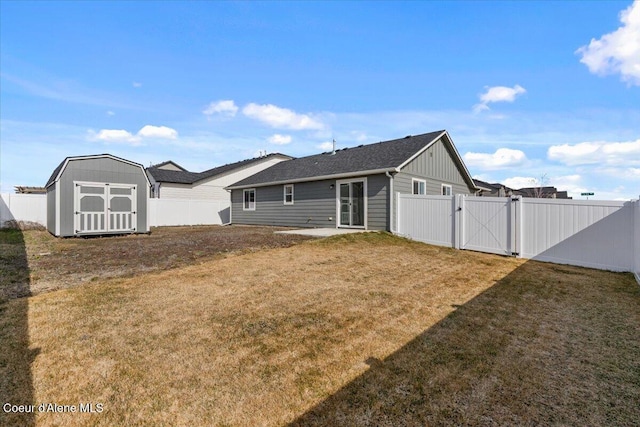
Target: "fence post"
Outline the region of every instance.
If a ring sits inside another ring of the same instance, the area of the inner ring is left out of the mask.
[[[454,248],[461,249],[463,245],[464,237],[464,200],[465,196],[461,194],[458,194],[453,197],[455,197],[453,217],[454,235],[455,235]]]
[[[401,231],[400,230],[400,204],[401,206],[400,199],[400,192],[396,192],[395,195],[396,195],[395,202],[396,206],[395,213],[395,232],[392,228],[392,233],[402,235]]]

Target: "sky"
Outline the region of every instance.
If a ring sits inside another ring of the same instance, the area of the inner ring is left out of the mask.
[[[37,2],[2,0],[0,4],[0,191],[12,192],[15,185],[43,186],[56,166],[68,156],[108,153],[149,166],[170,159],[194,173],[274,151],[298,157],[328,151],[334,138],[338,149],[447,129],[472,177],[517,188],[542,184],[555,186],[580,200],[582,192],[593,192],[591,199],[627,200],[640,198],[640,0],[632,1],[364,2],[205,2]]]

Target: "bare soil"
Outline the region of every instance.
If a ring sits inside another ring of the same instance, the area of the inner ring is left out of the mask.
[[[310,239],[304,236],[273,233],[286,228],[240,226],[195,226],[191,227],[154,227],[150,234],[78,238],[57,238],[43,230],[23,230],[7,229],[0,231],[0,289],[0,299],[33,295],[46,291],[71,287],[101,279],[117,277],[130,277],[141,273],[171,269],[202,262],[207,259],[224,257],[230,253],[253,251],[267,248],[286,247]]]

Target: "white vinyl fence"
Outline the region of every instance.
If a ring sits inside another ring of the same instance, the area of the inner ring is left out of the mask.
[[[520,197],[506,198],[463,196],[422,196],[398,194],[397,213],[398,223],[396,229],[398,234],[418,241],[457,248],[522,257],[531,259],[618,271],[633,271],[640,282],[640,202],[590,201],[524,198]]]
[[[46,195],[42,194],[22,194],[2,193],[0,196],[0,228],[10,221],[25,221],[37,223],[46,226],[47,217],[46,200]]]
[[[150,226],[167,226],[190,225],[222,225],[230,222],[230,201],[216,201],[200,200],[151,198],[149,201],[149,216]]]
[[[148,209],[150,226],[208,225],[218,225],[230,223],[230,201],[218,201],[175,199],[149,199]],[[9,220],[34,222],[46,226],[47,221],[46,194],[22,194],[2,193],[0,200],[0,226],[4,226]]]

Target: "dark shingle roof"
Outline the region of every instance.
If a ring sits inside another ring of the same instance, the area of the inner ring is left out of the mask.
[[[317,177],[354,173],[377,170],[391,170],[401,165],[419,151],[430,143],[445,131],[441,130],[435,132],[372,144],[338,150],[333,154],[329,152],[295,159],[279,163],[238,182],[229,187],[233,188],[278,182],[301,180]]]
[[[249,159],[213,168],[199,173],[186,171],[179,171],[162,169],[159,167],[169,162],[166,162],[147,168],[147,172],[151,175],[156,182],[166,182],[173,183],[190,184],[228,172],[238,168],[244,167],[263,160],[270,157],[277,156],[292,158],[279,153],[273,153],[262,157]]]

